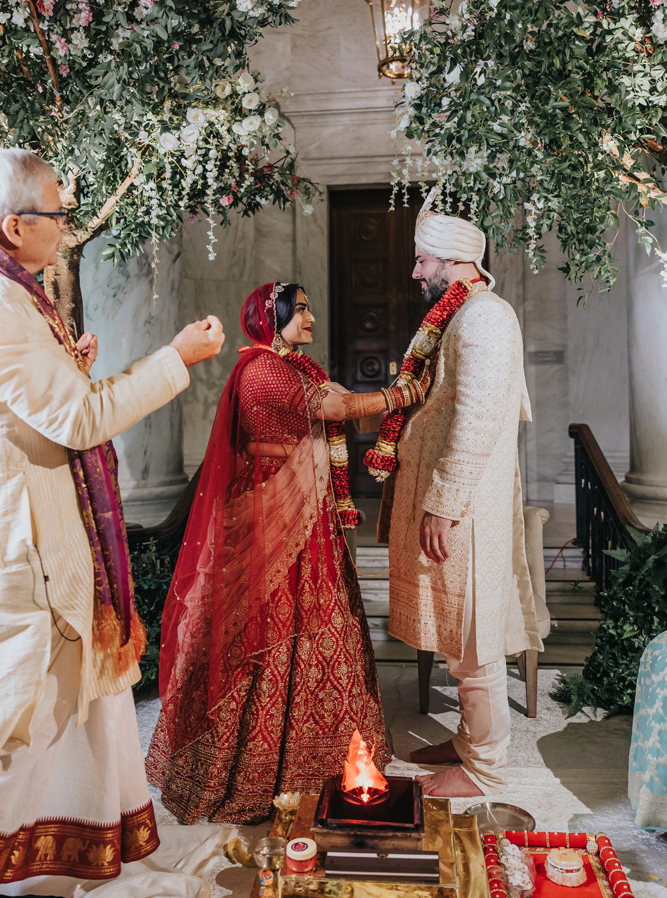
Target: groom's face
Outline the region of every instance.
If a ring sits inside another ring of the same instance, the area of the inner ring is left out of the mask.
[[[411,277],[419,281],[425,301],[431,306],[436,303],[456,280],[451,271],[452,263],[427,254],[415,247],[415,266]]]

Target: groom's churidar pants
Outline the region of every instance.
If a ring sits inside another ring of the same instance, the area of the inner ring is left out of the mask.
[[[449,671],[458,681],[458,689],[461,717],[457,733],[453,740],[453,744],[463,763],[463,767],[470,778],[487,796],[502,791],[507,782],[507,751],[510,739],[510,715],[507,691],[507,678],[505,657],[486,665],[478,665],[476,647],[474,579],[474,550],[471,544],[471,562],[468,577],[464,614],[464,651],[462,661],[445,656]]]

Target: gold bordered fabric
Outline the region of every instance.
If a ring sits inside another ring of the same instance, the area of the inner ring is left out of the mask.
[[[122,863],[140,860],[155,851],[159,845],[159,841],[152,803],[122,816],[117,824],[103,825],[65,818],[39,820],[10,834],[0,833],[0,883],[16,882],[30,877],[46,875],[61,875],[95,880],[116,878],[120,873]]]

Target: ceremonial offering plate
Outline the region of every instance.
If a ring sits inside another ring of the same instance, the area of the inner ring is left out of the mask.
[[[490,830],[534,831],[536,822],[533,816],[527,811],[517,806],[501,802],[485,802],[470,806],[464,814],[477,816],[477,820],[480,833]]]
[[[603,833],[539,832],[531,831],[505,831],[494,829],[483,833],[485,861],[489,884],[490,898],[512,898],[512,888],[501,868],[503,855],[508,846],[515,846],[531,856],[535,865],[536,877],[533,898],[563,898],[567,886],[570,893],[579,893],[578,898],[633,898],[631,887],[609,838]]]

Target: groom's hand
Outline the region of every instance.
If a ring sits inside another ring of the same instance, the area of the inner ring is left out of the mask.
[[[449,557],[448,542],[448,533],[454,521],[425,512],[420,527],[420,546],[428,558],[437,563],[442,563]]]

